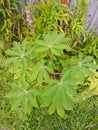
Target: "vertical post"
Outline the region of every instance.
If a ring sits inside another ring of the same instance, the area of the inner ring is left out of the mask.
[[[29,0],[24,0],[25,5],[25,9],[26,19],[28,26],[29,28],[30,26],[30,30],[33,34],[34,32],[33,25],[33,21],[31,16],[30,13],[30,8],[27,6],[33,1]]]

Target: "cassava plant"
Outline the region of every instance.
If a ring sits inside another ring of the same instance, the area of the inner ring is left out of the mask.
[[[49,114],[54,114],[52,113],[56,112],[63,118],[65,114],[65,110],[72,110],[75,99],[78,95],[77,90],[80,84],[82,85],[88,78],[92,78],[94,77],[92,69],[97,69],[97,66],[93,63],[95,59],[91,56],[83,55],[82,51],[80,53],[73,56],[69,56],[69,53],[73,51],[73,50],[70,46],[71,38],[67,37],[66,38],[64,33],[59,33],[55,31],[51,31],[42,35],[42,37],[38,37],[31,46],[27,40],[23,40],[21,44],[17,42],[13,42],[13,47],[10,49],[5,51],[7,57],[6,61],[3,62],[5,66],[10,68],[10,73],[14,74],[13,78],[13,82],[9,84],[11,88],[12,92],[7,94],[6,97],[11,99],[11,110],[16,110],[19,106],[25,114],[30,114],[31,111],[33,107],[39,108],[42,107],[49,107]]]
[[[96,45],[94,49],[97,51],[92,54],[92,48],[91,53],[87,52],[84,43],[87,44],[88,35],[83,31],[84,23],[83,25],[84,20],[84,16],[85,12],[81,12],[82,8],[81,8],[83,4],[87,9],[86,3],[87,1],[83,2],[82,0],[78,2],[78,8],[79,12],[77,11],[73,13],[71,9],[66,5],[60,3],[60,0],[58,3],[54,0],[52,1],[44,2],[44,0],[40,0],[43,2],[40,4],[32,4],[31,15],[34,21],[34,25],[35,33],[33,36],[29,34],[28,27],[26,27],[25,21],[23,15],[19,14],[15,18],[14,24],[12,21],[11,17],[13,10],[8,16],[9,8],[7,11],[6,16],[2,15],[5,20],[4,24],[1,25],[2,35],[1,35],[6,41],[10,41],[11,45],[8,50],[4,51],[5,57],[3,66],[1,66],[3,70],[5,68],[9,70],[9,74],[12,74],[13,76],[12,82],[8,84],[11,88],[11,93],[6,94],[6,98],[10,98],[11,104],[11,109],[12,111],[19,108],[26,114],[30,114],[32,108],[49,107],[49,114],[56,112],[62,117],[64,117],[67,110],[72,110],[74,102],[77,100],[79,94],[78,89],[86,83],[89,82],[89,86],[93,78],[95,79],[95,70],[98,68],[96,64],[98,64],[96,59],[98,55],[97,54],[98,50],[97,49],[97,41],[93,41],[93,45]],[[21,18],[24,24],[18,24],[18,23]],[[17,23],[20,27],[16,30]],[[85,39],[81,42],[81,36]],[[22,30],[19,28],[23,25]],[[80,46],[80,44],[81,43],[84,45]],[[9,19],[9,22],[5,21]],[[4,5],[2,3],[2,8]],[[32,36],[34,38],[32,41]],[[78,14],[81,13],[81,15]],[[11,33],[8,32],[11,31]]]

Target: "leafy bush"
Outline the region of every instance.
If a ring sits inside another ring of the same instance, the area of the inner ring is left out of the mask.
[[[0,37],[3,39],[4,43],[10,43],[10,46],[5,47],[5,45],[3,50],[1,56],[4,56],[3,65],[1,65],[1,69],[7,69],[13,78],[11,82],[8,83],[11,88],[11,93],[7,93],[6,97],[11,99],[11,109],[12,111],[19,108],[26,114],[30,114],[33,108],[38,108],[49,107],[49,114],[53,114],[55,112],[62,117],[66,116],[64,111],[73,109],[73,105],[77,100],[79,95],[81,96],[79,92],[82,89],[80,88],[85,86],[87,87],[91,85],[93,78],[95,82],[97,82],[96,69],[98,69],[98,38],[93,36],[88,36],[88,34],[84,31],[85,11],[87,8],[87,2],[80,1],[78,4],[76,13],[73,13],[71,9],[67,6],[62,4],[59,2],[51,1],[45,2],[42,0],[42,3],[38,5],[34,5],[31,13],[34,23],[35,34],[31,34],[24,18],[24,10],[16,16],[14,12],[17,5],[15,1],[15,5],[11,5],[10,0],[6,9],[6,14],[4,8],[6,4],[5,2],[0,6],[1,10],[1,15],[3,18],[4,23],[0,24],[1,28],[1,33]],[[96,89],[96,85],[93,86],[92,89]],[[85,10],[82,11],[84,5]],[[9,7],[13,7],[10,11]],[[81,36],[83,38],[81,41]],[[89,46],[91,48],[88,50]]]
[[[62,51],[66,50],[66,52],[70,52],[73,49],[69,46],[70,38],[64,36],[64,33],[51,32],[47,34],[45,34],[40,38],[38,38],[31,46],[25,39],[20,45],[17,41],[13,43],[13,47],[5,52],[8,57],[3,65],[8,66],[9,64],[12,73],[14,74],[13,81],[14,82],[9,85],[12,87],[13,91],[12,93],[7,95],[6,97],[9,98],[14,99],[14,101],[12,101],[12,110],[16,109],[16,108],[21,106],[22,109],[25,114],[30,113],[32,109],[32,107],[45,107],[49,106],[49,113],[52,114],[56,111],[62,117],[64,117],[64,109],[67,110],[72,110],[73,103],[74,99],[77,95],[76,89],[77,90],[79,84],[83,84],[85,80],[89,78],[93,78],[93,73],[92,69],[97,69],[97,67],[93,62],[95,61],[93,57],[91,56],[83,56],[83,53],[80,52],[79,55],[72,56],[68,56],[64,57],[65,53]],[[54,63],[58,62],[58,66]],[[50,64],[50,60],[52,64],[51,66]],[[56,72],[57,69],[60,72]],[[66,62],[68,64],[65,66]],[[69,58],[69,63],[68,61]]]

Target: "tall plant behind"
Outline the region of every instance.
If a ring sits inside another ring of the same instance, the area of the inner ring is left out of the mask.
[[[87,13],[88,9],[89,1],[87,0],[83,1],[85,0],[79,0],[76,6],[76,9],[74,13],[73,14],[72,21],[71,19],[70,27],[69,27],[71,32],[70,35],[72,36],[73,40],[77,41],[77,43],[75,42],[76,45],[79,43],[85,42],[87,40],[86,37],[87,39],[86,32],[85,30],[84,30],[86,18]]]
[[[79,0],[77,6],[76,4],[76,9],[73,13],[73,10],[69,7],[66,5],[61,3],[60,1],[56,2],[55,0],[51,1],[49,0],[46,2],[42,0],[43,1],[39,4],[34,4],[33,3],[31,12],[32,18],[33,18],[35,22],[34,23],[34,27],[36,31],[36,33],[41,34],[43,34],[45,32],[54,30],[54,29],[59,31],[60,32],[65,32],[67,36],[71,36],[72,38],[72,45],[75,46],[76,46],[81,43],[86,41],[87,39],[87,32],[85,31],[84,30],[86,16],[88,8],[88,4],[89,2],[88,0],[82,1],[84,0]]]
[[[71,18],[71,9],[67,7],[69,6],[60,3],[60,2],[61,1],[57,2],[54,0],[53,1],[49,0],[46,2],[42,0],[40,4],[36,4],[34,5],[33,3],[32,7],[32,11],[31,12],[33,13],[31,13],[34,20],[35,26],[34,24],[35,28],[35,29],[38,34],[42,34],[44,32],[55,30],[60,30],[58,31],[63,32],[63,27],[66,25],[68,25],[68,22]]]
[[[29,36],[32,36],[32,32],[31,34],[30,29],[28,26],[27,22],[25,18],[25,8],[26,8],[21,2],[14,0],[12,1],[8,0],[8,2],[3,1],[3,2],[0,7],[0,18],[1,16],[0,25],[0,36],[5,43],[7,43],[11,44],[11,42],[15,40],[18,41],[22,41],[25,36],[27,36],[29,40]]]

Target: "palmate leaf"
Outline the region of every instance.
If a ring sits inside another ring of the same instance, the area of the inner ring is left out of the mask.
[[[71,51],[72,50],[70,46],[68,44],[70,40],[70,38],[64,36],[66,35],[63,33],[58,34],[56,31],[53,31],[53,32],[46,34],[43,35],[43,39],[42,40],[38,39],[40,40],[37,40],[37,43],[38,47],[36,51],[39,52],[44,52],[45,53],[46,51],[46,54],[50,54],[49,53],[59,56],[62,54],[64,49],[66,49],[66,51]]]
[[[75,74],[77,75],[80,82],[81,83],[83,83],[85,79],[86,75],[87,76],[91,78],[95,77],[94,76],[92,70],[93,69],[97,69],[97,67],[94,63],[93,60],[94,62],[94,58],[92,56],[88,56],[84,57],[83,53],[79,53],[79,57],[74,66],[71,67],[71,70],[72,74],[76,75]]]
[[[42,104],[41,107],[45,107],[49,106],[49,114],[53,114],[56,110],[59,116],[60,115],[62,117],[64,117],[65,113],[64,110],[72,110],[73,106],[74,95],[75,96],[77,96],[75,84],[76,84],[76,81],[72,80],[69,76],[67,71],[65,75],[63,78],[62,77],[60,81],[56,80],[52,80],[54,79],[46,81],[47,84],[48,82],[50,87],[43,93],[42,97],[43,99],[41,103]]]
[[[19,42],[14,42],[13,44],[13,48],[10,49],[6,51],[5,52],[7,56],[8,54],[9,58],[7,58],[6,62],[4,64],[5,66],[9,66],[8,65],[13,63],[13,69],[14,67],[13,71],[14,71],[21,67],[22,65],[23,67],[24,68],[22,69],[27,70],[28,66],[28,61],[27,63],[28,59],[28,57],[29,59],[31,55],[33,50],[35,49],[29,45],[25,39],[22,43],[23,44],[17,43]]]
[[[50,88],[49,94],[47,94],[47,92],[43,95],[44,101],[42,104],[42,107],[45,107],[49,105],[50,106],[49,109],[49,113],[52,114],[53,114],[56,110],[58,114],[62,117],[64,116],[64,112],[62,113],[62,109],[64,111],[64,109],[68,110],[72,110],[73,103],[72,102],[72,98],[71,94],[67,92],[68,91],[64,89],[66,88],[61,87],[61,88],[57,86],[56,85],[54,90],[54,88]],[[59,109],[59,113],[58,111],[58,108],[60,108],[61,108],[61,110]],[[60,114],[61,112],[62,114]]]
[[[22,86],[18,86],[13,84],[11,85],[14,91],[11,93],[6,95],[5,97],[8,98],[12,99],[11,108],[12,111],[18,108],[19,107],[21,107],[23,112],[26,114],[29,114],[31,111],[33,106],[34,107],[38,108],[38,106],[37,99],[36,99],[38,95],[40,95],[39,91],[34,88],[29,86],[25,81],[22,81]]]

